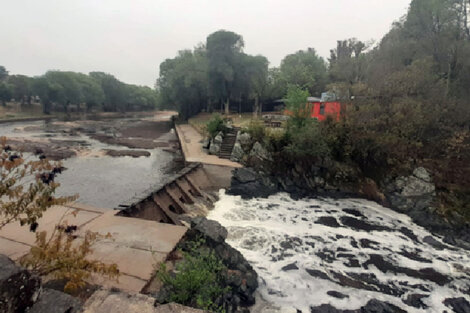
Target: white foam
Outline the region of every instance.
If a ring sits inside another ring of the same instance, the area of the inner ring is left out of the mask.
[[[244,200],[237,196],[226,195],[221,189],[218,201],[208,217],[219,222],[228,229],[229,235],[226,241],[242,253],[258,273],[260,282],[259,293],[267,301],[281,308],[296,308],[308,313],[311,306],[330,304],[339,309],[356,309],[364,305],[371,299],[378,299],[396,305],[409,312],[441,312],[449,309],[441,302],[447,298],[463,296],[470,301],[459,289],[470,288],[470,278],[467,273],[456,270],[455,264],[468,267],[470,259],[468,252],[460,249],[452,250],[445,249],[440,251],[422,242],[423,238],[431,234],[411,221],[409,217],[381,206],[376,203],[360,199],[313,199],[293,200],[286,194],[280,193],[265,199]],[[362,267],[347,267],[343,262],[347,260],[336,257],[330,264],[315,254],[326,249],[338,254],[337,248],[348,249],[346,253],[355,254],[357,259],[361,264],[369,259],[369,254],[379,254],[386,260],[396,265],[416,270],[431,267],[443,274],[452,278],[451,282],[443,286],[399,273],[383,272],[371,265],[366,270]],[[373,273],[380,282],[397,285],[401,282],[424,285],[431,291],[427,292],[414,288],[400,297],[367,290],[344,287],[332,281],[313,277],[306,272],[309,268],[331,274],[331,270],[338,273]],[[379,225],[388,227],[394,231],[359,231],[344,227],[335,228],[313,223],[321,216],[334,216],[339,223],[341,216],[351,216],[342,211],[343,208],[352,208],[362,213],[369,224]],[[411,293],[430,294],[423,302],[430,308],[422,310],[404,304],[402,299]],[[351,237],[357,242],[361,239],[368,239],[379,243],[379,250],[351,246]],[[424,263],[413,260],[398,254],[403,249],[410,251],[420,250],[419,256],[431,260],[433,263]],[[415,242],[396,230],[405,226],[418,237],[419,242]],[[326,292],[332,290],[347,294],[349,298],[339,299],[329,296]],[[283,266],[296,263],[298,270],[282,271]],[[272,260],[282,254],[281,249],[285,254],[281,260]],[[337,235],[345,237],[336,240]],[[280,243],[287,247],[282,250]],[[439,238],[433,237],[440,242]]]

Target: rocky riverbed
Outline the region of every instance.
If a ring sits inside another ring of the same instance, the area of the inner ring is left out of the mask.
[[[221,191],[219,200],[208,217],[221,223],[228,231],[227,242],[242,253],[259,275],[259,288],[260,296],[281,312],[470,312],[470,255],[468,251],[447,244],[421,227],[413,223],[410,217],[388,209],[370,201],[359,199],[341,199],[323,198],[294,200],[286,193],[279,193],[266,198],[243,199],[238,196],[228,195]]]

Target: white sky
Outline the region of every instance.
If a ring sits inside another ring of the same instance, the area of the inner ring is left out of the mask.
[[[390,28],[391,24],[405,14],[411,0],[169,0],[0,0],[0,65],[4,65],[12,74],[41,75],[50,69],[67,70],[82,72],[101,71],[111,73],[124,82],[152,86],[157,78],[159,64],[167,58],[173,58],[178,50],[192,48],[205,40],[208,34],[220,29],[230,30],[241,34],[245,41],[245,52],[252,54],[264,54],[270,61],[272,66],[278,66],[285,55],[310,47],[316,48],[320,55],[327,58],[330,49],[335,47],[336,40],[354,37],[366,41],[372,39],[379,40]]]

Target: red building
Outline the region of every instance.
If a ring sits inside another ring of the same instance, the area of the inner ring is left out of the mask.
[[[311,110],[311,117],[317,119],[320,121],[326,120],[327,116],[330,116],[338,122],[340,118],[341,108],[341,104],[336,101],[322,101],[322,99],[314,97],[309,97],[307,101]]]

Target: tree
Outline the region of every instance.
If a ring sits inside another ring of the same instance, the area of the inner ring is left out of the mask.
[[[158,89],[160,93],[161,106],[165,108],[176,108],[184,120],[198,113],[205,107],[209,107],[208,80],[207,64],[203,48],[199,48],[193,52],[189,50],[179,51],[178,56],[172,59],[168,59],[160,64],[160,76],[157,82]]]
[[[12,75],[8,77],[8,82],[12,88],[12,97],[17,101],[21,101],[21,104],[24,105],[26,100],[31,105],[32,91],[32,80],[30,77],[23,75]]]
[[[124,84],[114,77],[113,75],[101,72],[91,72],[89,75],[97,81],[99,82],[104,93],[103,111],[119,111],[117,110],[125,111],[125,88]]]
[[[296,125],[296,127],[302,127],[310,117],[310,109],[307,102],[309,95],[308,91],[296,85],[289,85],[287,93],[285,97],[286,99],[286,106],[289,111],[291,116],[290,120],[292,125]]]
[[[4,66],[0,66],[0,82],[1,82],[7,79],[7,78],[9,74],[9,73]]]
[[[247,70],[247,75],[250,87],[249,88],[249,95],[255,98],[253,109],[254,118],[262,111],[262,105],[261,101],[266,95],[268,87],[268,68],[269,62],[266,57],[260,55],[256,56],[246,56]]]
[[[290,84],[297,85],[308,90],[313,95],[318,95],[325,90],[327,79],[327,69],[325,61],[319,56],[318,56],[314,48],[310,48],[305,51],[299,51],[293,54],[288,55],[282,60],[280,69],[282,74],[283,79],[287,85]]]
[[[230,31],[220,30],[208,36],[206,44],[208,65],[209,83],[211,93],[218,99],[224,103],[225,109],[225,113],[228,114],[230,105],[230,99],[232,95],[235,78],[235,75],[237,59],[242,52],[244,45],[242,36]]]
[[[0,100],[3,106],[6,106],[6,102],[10,100],[12,98],[12,94],[11,87],[7,82],[0,82]]]

